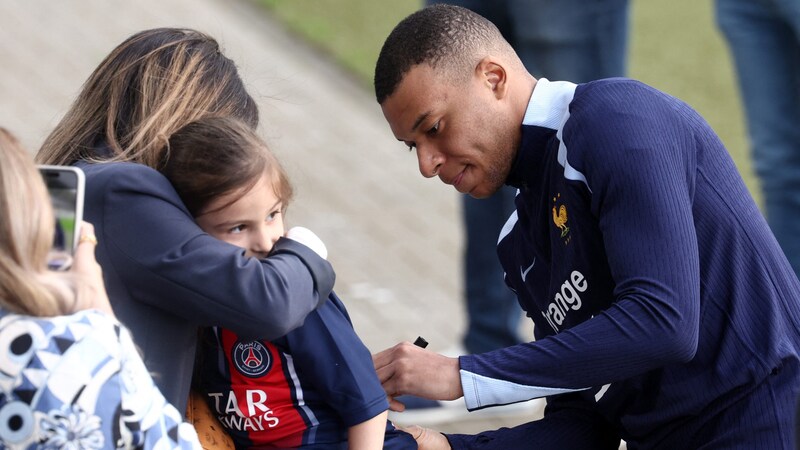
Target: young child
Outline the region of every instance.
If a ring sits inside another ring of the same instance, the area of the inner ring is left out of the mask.
[[[375,372],[370,353],[357,336],[342,301],[333,292],[326,303],[308,316],[303,326],[274,341],[254,340],[217,327],[207,328],[202,334],[196,371],[197,386],[206,396],[210,406],[231,436],[237,448],[301,447],[319,449],[416,449],[417,445],[410,435],[394,428],[387,420],[388,401]],[[219,239],[242,248],[246,256],[268,259],[273,244],[285,234],[283,216],[292,194],[291,186],[281,166],[262,141],[250,128],[232,119],[211,118],[189,124],[170,137],[168,159],[162,171],[172,184],[201,229]],[[325,245],[309,230],[294,228],[287,235],[307,245],[325,258]]]

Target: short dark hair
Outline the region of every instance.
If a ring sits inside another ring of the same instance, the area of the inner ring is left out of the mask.
[[[381,105],[386,98],[392,95],[408,71],[415,65],[426,63],[435,68],[439,67],[452,68],[472,65],[477,50],[490,48],[500,42],[506,43],[497,27],[487,19],[465,8],[447,4],[435,4],[413,13],[401,21],[388,36],[381,50],[376,64],[374,83],[377,101]]]

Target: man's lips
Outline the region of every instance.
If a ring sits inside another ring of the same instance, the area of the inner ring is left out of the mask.
[[[455,188],[458,189],[459,185],[463,178],[464,174],[464,170],[462,170],[456,177],[453,181],[452,183]]]
[[[463,179],[465,174],[466,168],[465,168],[453,178],[448,179],[443,177],[442,176],[442,180],[445,184],[452,185],[457,189],[455,190],[460,190],[459,186]]]

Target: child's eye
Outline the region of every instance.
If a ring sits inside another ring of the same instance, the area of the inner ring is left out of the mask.
[[[228,230],[229,233],[234,234],[238,234],[243,232],[245,228],[245,225],[236,225]]]
[[[276,210],[268,214],[268,215],[266,219],[267,222],[271,222],[275,220],[280,213],[280,210]]]

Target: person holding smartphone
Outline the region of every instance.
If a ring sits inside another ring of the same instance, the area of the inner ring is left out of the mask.
[[[0,280],[0,438],[3,448],[201,448],[193,427],[183,422],[179,411],[167,402],[154,383],[137,352],[129,333],[115,318],[103,282],[101,269],[93,256],[97,242],[92,224],[83,223],[70,270],[57,272],[47,269],[55,221],[45,186],[30,157],[9,132],[0,127]]]
[[[188,123],[205,117],[233,117],[256,129],[259,114],[254,101],[246,91],[234,63],[222,53],[216,40],[195,30],[164,28],[141,31],[128,38],[110,53],[89,78],[68,112],[47,138],[37,156],[38,164],[77,165],[86,174],[86,219],[95,225],[99,239],[98,258],[116,314],[131,330],[146,363],[168,400],[185,412],[192,376],[198,325],[228,327],[245,339],[275,339],[300,325],[309,312],[316,309],[331,293],[335,276],[330,264],[301,242],[283,238],[276,243],[268,259],[247,258],[240,249],[212,238],[198,226],[166,178],[160,172],[169,156],[163,143],[177,130]],[[305,239],[319,241],[312,232]]]

